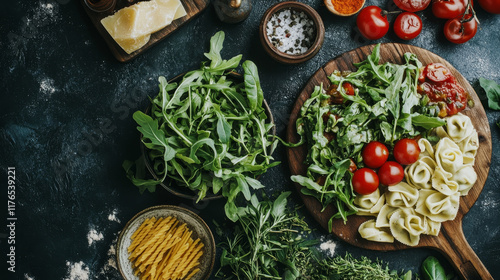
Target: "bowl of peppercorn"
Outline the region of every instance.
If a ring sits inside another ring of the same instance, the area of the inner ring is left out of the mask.
[[[274,59],[285,64],[293,64],[305,62],[315,56],[319,51],[323,43],[325,30],[323,22],[318,13],[311,6],[295,1],[286,1],[275,4],[264,13],[259,27],[260,39],[265,51]]]

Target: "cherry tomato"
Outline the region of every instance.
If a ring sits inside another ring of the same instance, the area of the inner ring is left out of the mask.
[[[410,12],[414,12],[423,10],[428,7],[431,1],[432,0],[394,0],[394,3],[401,9]]]
[[[425,76],[430,80],[434,82],[443,82],[451,78],[452,76],[450,70],[444,65],[440,63],[431,63],[426,66],[424,70]]]
[[[378,188],[379,184],[379,179],[376,173],[372,170],[368,168],[362,168],[356,171],[355,171],[352,178],[352,182],[353,190],[357,193],[362,195],[366,195],[374,192]]]
[[[420,149],[418,145],[417,141],[408,138],[404,138],[398,141],[397,141],[394,147],[393,151],[394,157],[398,163],[404,165],[408,165],[413,163],[417,161],[419,157],[420,153]]]
[[[476,35],[477,29],[477,22],[474,18],[472,14],[468,14],[464,17],[460,16],[449,20],[445,23],[444,30],[445,37],[452,43],[460,44],[464,43],[468,41]]]
[[[389,28],[389,23],[386,14],[384,14],[381,8],[376,6],[367,6],[360,11],[356,19],[356,23],[359,30],[362,35],[366,38],[370,40],[376,40],[381,38],[388,32]]]
[[[500,14],[500,0],[477,0],[479,1],[479,5],[486,11],[490,13],[496,14]]]
[[[396,19],[394,23],[394,30],[397,36],[402,39],[407,40],[413,39],[419,35],[422,29],[422,21],[419,16],[413,13],[409,12],[404,12],[399,14]]]
[[[378,172],[379,180],[381,184],[389,186],[394,185],[402,181],[404,177],[404,171],[402,167],[399,163],[392,161],[387,161],[379,168]]]
[[[439,18],[452,19],[461,15],[465,13],[466,7],[469,0],[435,0],[432,4],[432,11],[434,15]]]
[[[346,94],[352,96],[356,95],[355,94],[355,92],[354,88],[351,83],[347,82],[343,82],[345,83],[342,83],[342,87],[344,88]]]
[[[362,156],[364,164],[368,167],[373,168],[377,168],[383,165],[387,161],[389,154],[389,152],[386,146],[380,142],[376,141],[372,141],[365,146],[362,151]]]

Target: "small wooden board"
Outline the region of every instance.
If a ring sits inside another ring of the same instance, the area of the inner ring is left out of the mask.
[[[100,34],[101,34],[112,53],[120,62],[126,62],[134,58],[169,35],[183,25],[199,14],[208,7],[210,0],[180,0],[186,11],[187,15],[174,21],[169,25],[162,29],[152,34],[148,43],[138,50],[130,54],[128,54],[116,43],[103,26],[100,21],[105,17],[113,13],[100,13],[90,10],[85,3],[86,0],[80,0],[83,7]],[[118,0],[114,11],[115,11],[138,2],[137,0],[131,3],[125,0]]]
[[[434,62],[441,62],[450,69],[457,80],[470,94],[475,104],[474,108],[466,109],[462,113],[470,117],[479,137],[480,145],[476,158],[474,168],[478,176],[477,181],[467,196],[461,197],[459,212],[454,220],[442,223],[441,231],[437,237],[422,234],[419,245],[411,248],[398,242],[392,243],[381,243],[365,240],[358,234],[358,226],[369,218],[358,216],[349,216],[346,225],[341,218],[334,220],[331,231],[339,238],[355,246],[373,250],[390,251],[419,247],[431,247],[445,254],[464,279],[493,279],[466,241],[462,229],[462,219],[474,204],[482,190],[486,181],[491,163],[492,143],[490,129],[485,111],[475,91],[464,77],[450,64],[446,60],[431,52],[424,49],[409,45],[392,43],[381,44],[380,53],[381,63],[388,62],[403,64],[403,53],[410,52],[415,53],[423,65]],[[372,52],[374,45],[362,47],[340,55],[320,68],[310,79],[296,101],[291,114],[287,130],[287,141],[293,143],[297,143],[299,139],[295,124],[303,104],[310,96],[315,86],[323,83],[324,88],[329,88],[330,83],[327,77],[335,70],[346,70],[355,71],[353,64],[364,60]],[[331,205],[322,212],[320,202],[315,198],[301,194],[302,199],[306,207],[316,220],[327,230],[330,217],[335,213],[335,209]],[[289,164],[292,175],[298,174],[305,175],[308,167],[303,164],[307,155],[307,144],[302,146],[287,149]],[[295,184],[299,192],[303,186]]]

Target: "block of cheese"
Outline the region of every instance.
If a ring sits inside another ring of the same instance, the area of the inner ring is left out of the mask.
[[[186,11],[179,0],[153,0],[149,1],[142,1],[128,7],[121,9],[112,15],[102,19],[101,23],[117,44],[129,54],[145,45],[149,40],[151,34],[160,30],[170,24],[173,20],[186,15]]]

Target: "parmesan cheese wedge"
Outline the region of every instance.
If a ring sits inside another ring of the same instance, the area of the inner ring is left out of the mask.
[[[111,36],[123,50],[129,54],[141,48],[149,41],[151,34],[160,30],[170,24],[174,20],[187,14],[180,0],[152,0],[150,1],[143,1],[122,9],[112,15],[102,19],[101,23]]]

